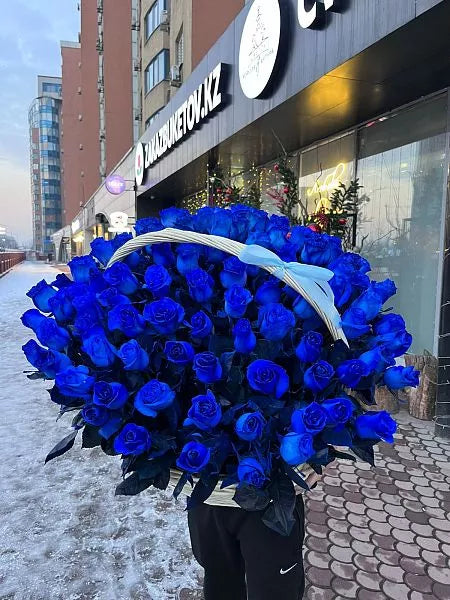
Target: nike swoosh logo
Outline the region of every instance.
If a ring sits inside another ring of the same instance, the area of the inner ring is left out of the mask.
[[[280,569],[280,574],[283,575],[287,574],[289,572],[293,569],[299,564],[297,563],[296,562],[293,566],[286,570]]]

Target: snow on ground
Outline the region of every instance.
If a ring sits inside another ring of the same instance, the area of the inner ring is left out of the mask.
[[[33,304],[25,295],[26,291],[43,277],[51,281],[58,272],[51,266],[27,262],[0,279],[0,514],[0,600],[193,600],[199,597],[201,570],[192,558],[183,503],[176,505],[167,494],[149,490],[134,498],[114,497],[115,486],[120,480],[120,460],[116,457],[108,457],[98,450],[81,450],[79,441],[69,453],[44,466],[44,459],[49,450],[70,431],[70,414],[55,423],[58,407],[49,401],[44,382],[29,381],[23,373],[28,366],[20,347],[30,338],[30,331],[23,327],[19,318]]]

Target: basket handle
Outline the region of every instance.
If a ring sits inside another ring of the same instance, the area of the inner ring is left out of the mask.
[[[285,263],[276,255],[258,246],[251,246],[260,250],[265,257],[259,261],[246,260],[246,255],[250,246],[219,236],[198,233],[171,228],[167,228],[163,230],[149,233],[138,236],[127,242],[115,252],[108,263],[107,268],[127,257],[131,253],[146,246],[165,242],[174,243],[190,243],[203,245],[218,249],[237,257],[242,257],[243,261],[258,266],[279,279],[298,293],[313,307],[326,325],[334,340],[342,340],[348,345],[345,334],[341,326],[339,314],[330,296],[331,291],[328,282],[324,288],[324,277],[318,283],[313,277],[320,268],[296,263]],[[302,269],[302,275],[296,273],[296,267]],[[308,266],[311,273],[311,278],[307,276]]]

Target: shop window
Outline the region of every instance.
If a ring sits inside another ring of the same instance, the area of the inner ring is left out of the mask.
[[[440,97],[370,123],[359,132],[357,175],[369,200],[362,212],[359,224],[359,245],[364,240],[362,252],[370,261],[373,269],[372,276],[378,279],[390,278],[394,280],[400,291],[388,304],[404,316],[415,341],[411,351],[418,354],[434,351],[435,330],[441,231],[441,214],[444,197],[446,121],[447,107],[446,97]]]
[[[341,183],[348,184],[354,176],[355,154],[355,133],[351,132],[317,145],[300,153],[299,202],[298,215],[300,219],[329,207],[329,198]]]
[[[145,92],[147,93],[159,83],[168,77],[169,71],[169,50],[164,49],[150,62],[145,71]]]
[[[43,92],[51,93],[55,93],[61,95],[62,89],[62,85],[60,84],[50,83],[44,82],[43,85]]]
[[[147,41],[153,32],[159,27],[161,20],[161,12],[167,9],[167,0],[156,0],[149,10],[145,16],[145,40]]]

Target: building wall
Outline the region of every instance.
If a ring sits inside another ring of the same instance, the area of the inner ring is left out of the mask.
[[[104,0],[104,78],[105,100],[106,150],[106,172],[109,173],[133,144],[132,53],[131,44],[132,40],[131,29],[131,12],[132,4],[131,0]]]
[[[193,70],[238,14],[245,4],[244,0],[229,0],[217,2],[211,2],[211,0],[191,0],[192,6],[192,70]]]
[[[81,49],[79,44],[62,42],[61,46],[62,64],[62,82],[63,88],[61,118],[61,166],[62,188],[62,215],[63,225],[69,225],[79,210],[80,202],[83,198],[83,180],[81,176],[83,151],[81,148],[83,140],[82,122],[77,118],[82,112],[81,79],[81,72],[79,66],[81,59]]]
[[[100,183],[100,174],[99,170],[100,160],[99,130],[100,126],[99,119],[98,76],[98,54],[96,48],[96,44],[98,36],[97,9],[97,3],[92,0],[81,0],[81,76],[82,98],[82,130],[83,146],[81,162],[82,169],[80,174],[82,178],[81,196],[80,201],[84,204],[94,192]]]
[[[175,66],[178,62],[176,55],[176,50],[177,40],[181,32],[183,33],[184,45],[184,58],[182,68],[182,81],[186,80],[192,72],[192,50],[193,38],[192,34],[193,22],[193,0],[183,0],[179,1],[173,1],[171,5],[171,24],[170,47],[170,64]],[[172,86],[171,91],[171,97],[175,94],[178,88]]]

